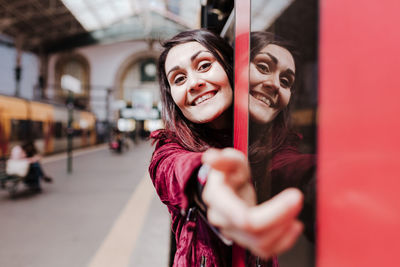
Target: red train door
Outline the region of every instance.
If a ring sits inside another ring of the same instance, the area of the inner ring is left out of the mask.
[[[398,31],[400,2],[395,0],[381,1],[376,0],[364,1],[323,0],[319,2],[319,25],[316,25],[319,34],[318,75],[318,154],[317,191],[318,195],[317,228],[318,228],[316,265],[320,267],[339,266],[344,267],[364,266],[400,266],[397,243],[400,238],[400,204],[398,193],[400,186],[400,176],[398,155],[400,150],[400,106],[397,102],[400,97],[400,81],[397,76],[398,64],[400,60],[400,31]],[[243,69],[248,61],[248,24],[249,18],[248,1],[236,1],[236,33],[235,88],[236,92],[235,113],[236,147],[246,152],[248,138],[247,133],[248,122],[244,99],[248,76],[243,76]],[[288,8],[286,12],[286,21],[295,8]],[[292,6],[300,1],[292,1]]]
[[[398,75],[400,56],[400,32],[398,28],[400,24],[400,2],[396,0],[381,1],[377,0],[362,1],[328,0],[321,0],[320,39],[319,126],[318,217],[318,236],[317,267],[400,266],[399,250],[400,230],[400,202],[399,198],[400,178],[399,164],[400,138],[400,104],[400,81]]]

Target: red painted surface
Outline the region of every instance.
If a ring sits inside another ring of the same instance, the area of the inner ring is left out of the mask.
[[[319,145],[318,182],[318,234],[317,267],[400,266],[399,248],[400,232],[400,88],[399,70],[400,60],[400,1],[396,0],[349,1],[345,0],[321,0],[320,55]]]
[[[234,110],[234,146],[247,155],[248,143],[248,97],[249,63],[249,46],[250,16],[250,0],[237,0],[235,3],[235,57],[235,87]]]
[[[245,153],[247,156],[248,142],[248,103],[249,57],[249,46],[250,16],[250,0],[236,0],[235,3],[235,87],[234,110],[234,147]],[[234,267],[245,267],[245,250],[242,248],[234,244],[233,249],[233,257],[232,261]]]

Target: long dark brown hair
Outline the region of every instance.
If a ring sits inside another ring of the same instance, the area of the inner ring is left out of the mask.
[[[210,31],[201,29],[187,31],[181,32],[169,40],[162,43],[163,50],[159,58],[157,68],[160,88],[162,107],[162,117],[165,124],[165,129],[157,132],[156,134],[152,134],[152,138],[156,140],[164,138],[171,138],[187,149],[193,151],[203,151],[212,146],[221,146],[216,133],[210,134],[210,129],[206,125],[193,123],[184,116],[173,100],[169,83],[165,71],[165,62],[168,54],[171,49],[178,45],[190,42],[198,42],[210,51],[225,70],[232,89],[233,87],[233,49],[224,39]],[[225,112],[231,112],[231,107],[230,109]]]

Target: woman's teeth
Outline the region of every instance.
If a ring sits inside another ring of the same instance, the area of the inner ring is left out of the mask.
[[[254,94],[253,97],[254,97],[258,100],[259,100],[264,103],[270,107],[272,106],[272,104],[271,100],[263,95],[259,94]]]
[[[203,102],[211,98],[215,95],[215,92],[210,92],[196,99],[195,100],[193,103],[195,105],[201,104]]]

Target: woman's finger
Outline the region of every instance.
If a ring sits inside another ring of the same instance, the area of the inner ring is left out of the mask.
[[[203,153],[202,162],[210,165],[214,168],[226,172],[231,172],[236,170],[236,164],[247,164],[247,158],[243,153],[238,150],[232,148],[218,149],[212,148]]]
[[[281,226],[276,227],[269,231],[265,231],[264,233],[256,234],[257,239],[255,243],[250,245],[253,249],[266,252],[269,254],[275,254],[278,252],[283,252],[282,244],[284,240],[288,240],[292,238],[294,233],[293,228],[297,229],[302,230],[302,224],[298,221],[292,221]]]
[[[224,229],[228,229],[231,225],[231,222],[224,214],[213,208],[209,208],[207,211],[207,218],[210,223],[214,226],[218,228]]]
[[[256,206],[252,207],[249,213],[249,230],[256,232],[254,233],[260,232],[267,231],[277,225],[285,224],[285,222],[289,222],[294,220],[301,210],[303,201],[303,196],[300,190],[292,188],[290,188],[283,191],[268,201]]]
[[[251,251],[256,255],[266,259],[275,254],[283,252],[289,248],[296,240],[298,236],[302,230],[302,224],[297,221],[293,221],[284,225],[280,225],[271,230],[256,234],[245,230],[245,229],[232,228],[232,227],[225,229],[221,230],[222,234],[227,237],[231,239],[236,243],[242,246],[247,248]]]
[[[234,188],[239,188],[250,181],[250,170],[248,165],[248,161],[245,155],[239,151],[232,148],[227,148],[222,150],[210,149],[205,152],[202,157],[202,162],[209,165],[214,169],[220,171],[224,173],[227,180],[228,185]]]
[[[202,199],[209,209],[213,209],[214,211],[219,213],[233,224],[241,225],[245,223],[243,220],[247,218],[247,203],[240,199],[231,188],[227,186],[224,182],[223,174],[217,171],[213,170],[210,173],[208,180],[204,188],[202,195]]]
[[[279,239],[277,241],[273,246],[273,254],[279,254],[284,252],[291,248],[294,244],[302,232],[304,228],[303,224],[299,221],[295,221],[283,236]]]
[[[236,243],[243,247],[250,248],[250,246],[256,242],[257,241],[255,237],[252,235],[251,235],[244,231],[234,228],[230,227],[232,228],[222,229],[220,229],[220,230],[223,235],[224,236],[232,240]]]

